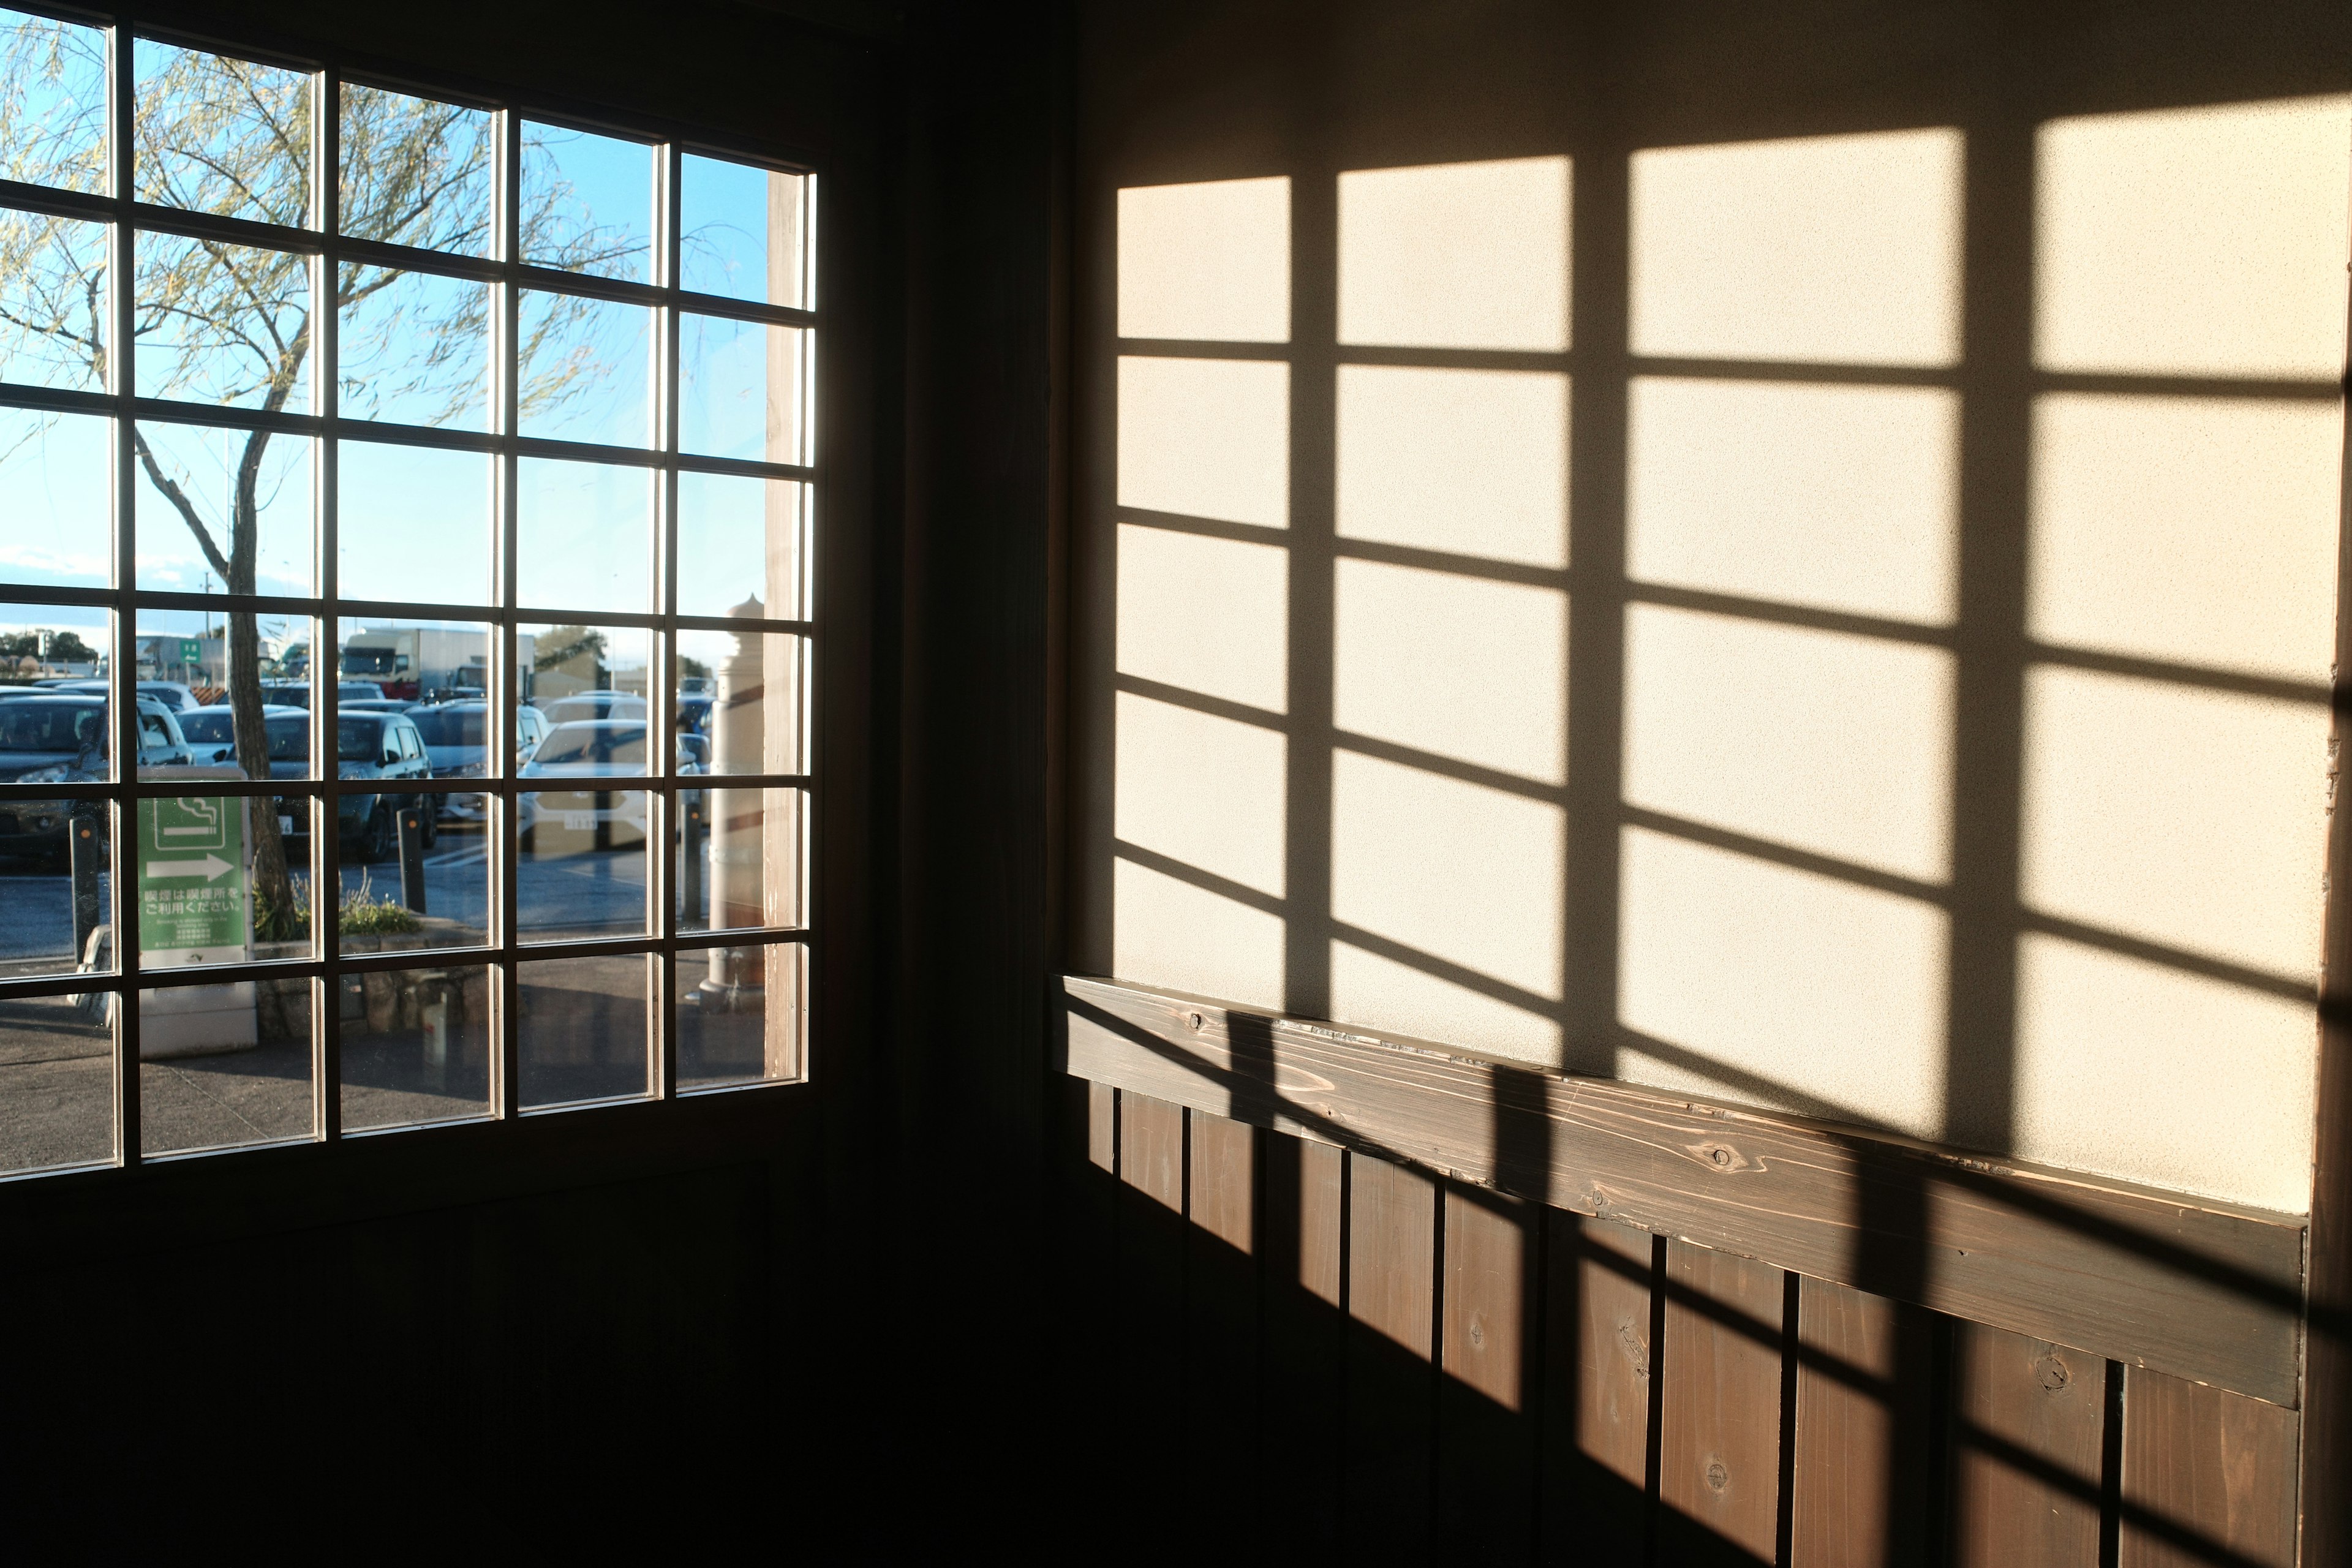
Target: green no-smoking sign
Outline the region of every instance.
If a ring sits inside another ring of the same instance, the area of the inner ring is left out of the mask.
[[[147,800],[139,805],[136,877],[141,951],[157,968],[172,963],[219,962],[244,958],[247,946],[248,917],[242,799],[217,797],[182,797]]]

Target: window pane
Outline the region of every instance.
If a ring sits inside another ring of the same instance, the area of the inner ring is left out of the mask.
[[[642,282],[650,281],[654,149],[642,143],[526,121],[522,129],[521,254],[530,264]]]
[[[341,87],[340,219],[342,234],[369,239],[476,256],[490,254],[492,232],[492,117],[488,112],[347,82]]]
[[[135,426],[133,439],[140,478],[135,489],[138,587],[177,592],[240,591],[305,597],[311,592],[312,530],[311,440],[268,432],[148,422]],[[240,538],[250,531],[254,538],[254,580],[241,589],[223,580]]]
[[[687,314],[680,321],[680,449],[692,454],[794,464],[805,461],[800,393],[807,333],[803,330]]]
[[[576,719],[642,716],[646,710],[651,647],[651,632],[639,627],[528,624],[518,626],[517,655],[521,694],[549,725]]]
[[[249,622],[258,657],[257,684],[263,731],[257,745],[267,759],[268,776],[289,781],[315,779],[319,766],[311,758],[309,731],[307,664],[314,623],[307,617],[149,609],[141,612],[145,629],[134,638],[142,698],[171,710],[160,720],[151,711],[142,719],[142,731],[152,747],[162,748],[174,735],[184,754],[162,749],[142,752],[142,773],[176,762],[233,770],[231,777],[257,777],[258,769],[247,769],[236,732],[231,694],[226,689],[229,657]],[[285,830],[308,832],[307,820]]]
[[[653,444],[647,384],[654,312],[648,308],[539,291],[524,291],[520,301],[520,432],[527,437],[640,447]]]
[[[100,29],[0,9],[0,178],[101,194],[108,184],[105,141],[107,92],[105,34]]]
[[[137,237],[137,395],[225,405],[306,413],[310,411],[310,265],[302,255],[143,232]]]
[[[522,458],[518,467],[517,596],[524,605],[596,611],[645,612],[651,609],[653,471],[632,466]]]
[[[307,978],[152,989],[141,994],[141,1126],[142,1152],[151,1156],[303,1138],[311,1134],[310,983]]]
[[[100,992],[86,995],[16,1000],[0,1003],[0,1172],[10,1173],[111,1161],[113,1149],[112,1086],[113,1035],[111,996]]]
[[[797,481],[686,472],[678,475],[677,614],[696,616],[746,615],[754,618],[797,619],[805,617],[808,487]]]
[[[136,839],[130,847],[138,874],[134,892],[142,966],[158,972],[205,965],[310,957],[313,948],[307,858],[287,854],[287,840],[299,840],[310,814],[306,797],[292,795],[276,800],[194,795],[138,802]]]
[[[114,736],[109,722],[104,668],[113,642],[110,613],[89,607],[22,604],[0,607],[0,783],[102,783],[113,777]],[[62,689],[39,689],[33,681],[61,679],[74,683]],[[15,803],[1,811],[32,812],[31,803]],[[61,825],[36,831],[62,833]],[[65,847],[61,836],[52,847]]]
[[[343,418],[482,430],[489,426],[489,285],[463,279],[347,264],[340,268],[337,409]]]
[[[488,455],[344,440],[338,445],[338,534],[340,592],[344,598],[404,603],[488,604],[492,596],[491,512],[493,460]]]
[[[61,799],[53,801],[18,800],[0,803],[0,979],[113,970],[111,877],[109,866],[111,812],[104,801]]]
[[[613,788],[613,775],[584,765],[558,770],[569,782],[563,787],[526,791],[518,795],[517,930],[523,942],[540,942],[646,934],[645,848],[650,797],[645,789]],[[587,724],[559,726],[549,743],[572,747],[581,742]],[[533,783],[553,782],[526,764],[523,771]],[[642,746],[643,725],[634,729]]]
[[[799,1078],[806,1013],[806,951],[794,942],[761,946],[681,951],[676,955],[677,1077],[681,1089]]]
[[[103,417],[0,408],[0,496],[5,496],[9,526],[0,536],[0,580],[16,583],[104,587],[111,581],[111,423]]]
[[[432,742],[423,710],[405,711],[412,706],[486,701],[495,646],[491,626],[484,622],[369,618],[342,619],[339,628],[339,679],[342,684],[341,710],[348,715],[376,709],[400,714],[424,742]],[[451,765],[481,763],[479,752],[467,757],[448,759]],[[482,738],[469,731],[469,743],[478,749]]]
[[[484,965],[345,974],[341,1003],[341,1121],[347,1131],[482,1116],[489,1112],[490,999],[497,972]]]
[[[105,392],[108,297],[106,272],[107,237],[105,225],[0,207],[0,382],[94,392]]]
[[[532,1107],[646,1094],[650,1081],[646,1009],[651,960],[646,954],[630,954],[528,963],[521,968],[519,1037],[521,1104]]]
[[[779,305],[803,307],[804,177],[688,153],[683,154],[679,199],[681,284],[687,289]]]
[[[708,739],[708,754],[701,771],[729,775],[789,774],[805,772],[806,748],[803,696],[810,654],[808,639],[791,634],[686,631],[678,633],[678,711],[681,729]]]
[[[677,887],[679,931],[795,928],[805,924],[805,799],[799,790],[699,788],[680,784]]]
[[[310,79],[307,74],[140,39],[135,46],[134,132],[136,188],[140,200],[298,227],[310,224]]]

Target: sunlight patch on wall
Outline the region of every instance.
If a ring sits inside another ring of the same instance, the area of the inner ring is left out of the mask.
[[[1933,625],[1949,624],[1955,610],[1958,534],[1958,397],[1943,390],[1637,377],[1631,384],[1628,572],[1634,580]]]
[[[1346,172],[1339,176],[1339,340],[1341,343],[1559,352],[1569,346],[1570,162],[1564,156]]]
[[[1114,861],[1110,973],[1127,981],[1181,990],[1276,1011],[1284,1009],[1284,922],[1277,917],[1123,859]]]
[[[1287,552],[1276,546],[1212,538],[1147,526],[1118,526],[1116,666],[1118,672],[1280,713],[1286,710],[1287,670]]]
[[[1282,342],[1289,337],[1290,275],[1290,183],[1287,176],[1124,188],[1118,193],[1118,332],[1122,338]]]
[[[1482,1051],[1547,1067],[1557,1067],[1561,1059],[1561,1029],[1558,1021],[1343,942],[1331,944],[1331,1016],[1335,1022]]]
[[[1927,1139],[1944,1132],[1947,918],[1932,905],[1637,828],[1622,834],[1619,1017],[1630,1029],[1720,1064],[1717,1071],[1622,1045],[1619,1074],[1629,1080],[1886,1127]]]
[[[2019,1156],[2293,1213],[2308,1210],[2315,1098],[2315,1023],[2311,1004],[2279,998],[2045,935],[2027,934],[2020,948],[2014,1148]]]
[[[2325,683],[2333,654],[2342,435],[2342,412],[2336,404],[2054,394],[2036,400],[2032,436],[2030,631],[2044,642]]]
[[[1116,701],[1115,834],[1118,839],[1278,898],[1285,888],[1286,737],[1275,731],[1122,692]]]
[[[2028,671],[2021,847],[2022,895],[2030,906],[2051,914],[2285,976],[2315,976],[2319,954],[2327,716],[2324,707],[2219,693],[2090,672],[2044,667]]]
[[[1963,139],[1959,131],[1937,129],[1641,151],[1632,157],[1632,345],[1636,354],[1819,363],[1949,365],[1959,358],[1962,266]]]
[[[1565,783],[1565,701],[1568,603],[1564,592],[1345,558],[1337,563],[1334,710],[1338,729],[1554,784]]]
[[[1277,528],[1288,524],[1288,366],[1273,363],[1122,355],[1118,363],[1117,502],[1121,506]]]
[[[1568,377],[1551,373],[1492,372],[1348,364],[1339,369],[1337,437],[1337,523],[1340,536],[1549,567],[1567,565]]]
[[[2346,195],[2352,184],[2352,98],[2334,96],[2052,121],[2037,132],[2035,340],[2038,363],[2058,370],[2336,379],[2343,371],[2346,349],[2345,268],[2352,242]]]
[[[1333,756],[1332,909],[1336,920],[1549,1001],[1561,996],[1564,812],[1556,806],[1343,751]]]
[[[1940,649],[1637,604],[1627,612],[1623,795],[1633,805],[1926,881],[1941,883],[1949,876],[1952,674],[1951,656]]]

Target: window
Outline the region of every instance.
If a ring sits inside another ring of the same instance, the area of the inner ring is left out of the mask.
[[[0,1175],[796,1079],[805,1062],[814,464],[814,175],[803,169],[405,85],[346,80],[337,68],[0,8]],[[404,835],[421,840],[422,886],[400,874]]]

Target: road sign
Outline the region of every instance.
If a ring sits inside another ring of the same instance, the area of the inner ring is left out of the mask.
[[[195,664],[200,662],[202,658],[202,643],[195,639],[182,639],[180,643],[180,659],[183,664]]]
[[[238,798],[178,797],[141,802],[136,864],[141,948],[162,966],[170,963],[236,962],[246,956],[248,927],[247,874],[244,863],[244,801]]]

